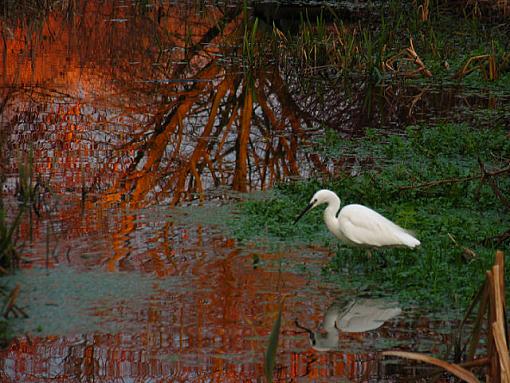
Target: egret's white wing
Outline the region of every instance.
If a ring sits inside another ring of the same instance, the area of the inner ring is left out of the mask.
[[[350,241],[361,246],[403,246],[415,247],[421,243],[411,235],[404,229],[394,223],[373,210],[362,205],[352,204],[344,207],[340,212],[338,217],[339,223],[339,227],[343,235]]]
[[[362,332],[374,330],[380,327],[386,321],[397,316],[402,312],[397,302],[387,302],[383,300],[366,299],[358,301],[350,307],[350,309],[337,319],[336,326],[338,329],[344,332]]]

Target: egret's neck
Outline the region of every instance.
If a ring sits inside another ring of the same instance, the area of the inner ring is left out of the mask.
[[[323,320],[322,326],[327,332],[336,330],[335,324],[338,317],[339,317],[340,311],[338,306],[334,304],[327,311]]]
[[[324,219],[327,226],[330,231],[335,232],[335,229],[338,224],[338,220],[336,216],[337,213],[340,207],[340,199],[335,195],[328,201],[328,205],[324,211]]]

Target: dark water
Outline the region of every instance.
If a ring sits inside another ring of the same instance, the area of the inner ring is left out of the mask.
[[[455,88],[449,91],[360,87],[360,94],[338,92],[342,84],[332,76],[322,83],[321,91],[303,82],[293,65],[277,66],[271,58],[254,69],[242,65],[243,12],[237,4],[177,2],[68,1],[35,16],[12,14],[2,21],[0,84],[2,141],[1,170],[5,177],[4,191],[9,197],[17,190],[17,166],[31,156],[38,188],[37,205],[21,226],[20,235],[24,242],[22,270],[12,281],[22,287],[18,304],[27,308],[31,318],[14,322],[16,336],[0,354],[1,382],[91,381],[100,382],[220,382],[263,381],[263,354],[282,297],[287,296],[275,378],[279,381],[390,381],[420,375],[422,371],[394,361],[379,361],[376,351],[398,346],[439,352],[447,337],[436,331],[439,324],[417,316],[396,318],[375,332],[352,335],[340,334],[338,349],[324,353],[311,349],[307,336],[293,322],[314,329],[322,322],[327,308],[341,296],[352,295],[320,280],[320,271],[331,255],[328,249],[238,243],[230,237],[224,223],[232,214],[230,201],[243,197],[236,193],[265,190],[280,181],[336,172],[335,164],[306,148],[329,127],[346,135],[358,135],[372,123],[382,121],[395,128],[420,119],[434,110],[436,117],[469,103],[487,103],[487,99],[457,95]]]

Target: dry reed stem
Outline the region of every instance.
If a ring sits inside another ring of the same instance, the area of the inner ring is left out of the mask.
[[[505,173],[510,173],[510,166],[505,167],[491,172],[486,171],[478,175],[441,179],[427,182],[415,185],[408,185],[399,187],[399,191],[400,190],[423,189],[432,187],[439,186],[446,184],[455,183],[466,182],[479,179],[478,180],[482,181],[488,176],[493,177],[498,176]]]
[[[398,351],[386,351],[381,353],[384,356],[395,356],[413,360],[420,361],[440,367],[446,370],[466,382],[471,383],[479,383],[479,381],[474,374],[458,365],[446,362],[436,358],[430,357],[430,356],[418,353]]]
[[[501,296],[503,316],[504,333],[507,344],[509,343],[508,334],[508,327],[506,311],[505,287],[505,261],[504,252],[499,249],[496,253],[495,265],[496,263],[499,267],[500,273],[500,278]]]
[[[508,347],[505,332],[504,294],[504,271],[501,266],[504,266],[504,258],[502,252],[497,252],[495,264],[492,269],[493,289],[493,294],[492,294],[495,310],[495,321],[491,323],[491,328],[490,328],[498,356],[501,383],[510,383],[510,363],[508,351]]]
[[[464,368],[470,368],[486,366],[490,362],[488,358],[486,357],[482,357],[477,359],[461,363],[458,365]]]
[[[487,308],[489,304],[489,293],[488,282],[486,281],[483,286],[483,290],[482,295],[480,299],[480,304],[478,313],[472,332],[471,338],[469,342],[467,354],[467,361],[473,360],[475,353],[479,343],[481,332],[482,325],[485,314],[487,312]]]
[[[15,288],[12,290],[4,307],[5,307],[4,312],[3,314],[4,318],[8,318],[9,313],[13,310],[13,314],[17,317],[17,315],[14,311],[13,309],[19,293],[20,288],[19,284],[16,284]]]
[[[412,99],[408,112],[408,117],[412,117],[414,109],[417,103],[422,100],[423,96],[427,94],[430,89],[430,87],[426,87],[426,88],[421,89],[419,93],[416,95],[412,97]]]
[[[426,0],[422,3],[424,4],[420,4],[417,9],[420,15],[420,18],[422,22],[428,21],[430,16],[430,8],[429,10],[430,1],[428,0]]]
[[[494,55],[485,54],[481,55],[470,57],[464,65],[453,77],[461,79],[476,70],[478,70],[488,79],[492,81],[498,79],[496,60]],[[486,62],[488,65],[488,70],[486,71],[483,66]]]
[[[502,383],[510,383],[510,359],[502,324],[497,322],[493,323],[491,328],[495,343],[497,351],[499,355],[500,377]]]
[[[491,270],[486,272],[486,280],[471,304],[461,325],[461,327],[479,300],[479,310],[474,325],[469,342],[467,353],[467,361],[461,364],[452,364],[423,354],[397,351],[386,351],[381,355],[390,356],[396,356],[424,362],[438,366],[446,370],[467,382],[478,381],[475,376],[466,368],[481,367],[489,364],[485,382],[496,383],[510,383],[510,357],[508,345],[505,304],[504,267],[504,255],[502,251],[497,251],[494,264]],[[479,343],[483,319],[487,312],[487,356],[475,360],[474,356]]]
[[[25,318],[28,318],[28,316],[24,310],[20,308],[16,305],[16,301],[20,291],[20,285],[16,284],[15,288],[12,290],[8,297],[7,301],[4,306],[3,314],[4,318],[8,318],[10,312],[14,313],[15,318],[21,316]]]
[[[496,313],[495,321],[501,328],[501,333],[504,333],[503,323],[504,319],[503,310],[503,306],[501,290],[501,282],[500,265],[494,265],[492,269],[492,275],[494,282],[494,288],[493,295],[494,299],[495,315]]]
[[[408,71],[401,73],[406,77],[414,77],[418,74],[421,74],[426,77],[432,77],[432,73],[428,70],[423,62],[416,52],[412,38],[410,38],[410,46],[404,49],[400,52],[387,60],[383,64],[383,69],[388,70],[393,72],[397,72],[399,70],[394,68],[393,64],[400,58],[415,65],[417,69],[413,71]]]
[[[462,254],[461,254],[465,261],[468,262],[478,257],[478,255],[472,250],[459,244],[455,238],[449,233],[447,233],[448,236],[455,245],[461,249],[462,249]],[[477,299],[474,299],[471,304],[471,306],[475,304]],[[471,309],[468,309],[466,315],[470,314]]]
[[[477,63],[486,59],[490,56],[486,54],[485,55],[481,55],[470,57],[464,66],[456,73],[454,77],[458,78],[462,78],[469,74],[478,68],[479,68],[479,63],[477,66],[469,68],[472,63]]]
[[[492,323],[496,322],[496,307],[495,305],[496,301],[494,293],[495,289],[495,285],[494,276],[493,270],[486,272],[487,279],[489,287],[489,308],[487,325],[488,333],[488,346],[487,348],[488,356],[490,359],[490,363],[489,374],[491,383],[500,383],[500,371],[499,360],[497,351],[492,331]]]
[[[493,176],[486,170],[485,165],[479,157],[478,159],[481,175],[481,181],[486,181],[493,191],[496,196],[507,209],[510,210],[510,201],[500,189],[496,183]],[[496,254],[496,263],[498,263],[498,256],[499,250]],[[504,258],[502,254],[499,258]],[[504,266],[504,261],[502,261],[502,265]]]

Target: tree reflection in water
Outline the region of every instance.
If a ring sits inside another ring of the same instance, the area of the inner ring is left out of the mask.
[[[175,204],[184,198],[204,198],[206,191],[223,184],[243,192],[256,188],[265,189],[281,179],[299,176],[324,167],[318,155],[304,153],[302,149],[309,139],[308,129],[317,128],[311,119],[294,101],[278,67],[243,67],[239,43],[243,38],[243,13],[239,7],[207,8],[207,19],[186,5],[166,5],[140,16],[136,7],[113,7],[110,3],[78,2],[70,20],[53,13],[37,31],[19,27],[13,30],[15,39],[4,38],[7,44],[3,102],[8,110],[4,115],[2,123],[12,129],[12,150],[34,148],[39,172],[64,174],[65,189],[82,188],[97,192],[102,201],[129,200],[134,206],[163,200]],[[25,40],[32,52],[32,62],[20,45]],[[61,84],[74,83],[74,88],[61,89]],[[49,151],[45,141],[54,143],[54,148]],[[62,164],[53,163],[51,158],[61,158]],[[28,137],[19,143],[18,136]]]
[[[300,148],[309,140],[307,130],[314,125],[299,108],[290,96],[280,74],[274,69],[267,71],[257,68],[249,68],[249,74],[244,68],[220,65],[216,56],[199,53],[203,56],[193,73],[187,73],[177,82],[158,90],[166,101],[158,110],[144,131],[129,140],[125,145],[136,154],[113,189],[113,200],[127,194],[132,201],[142,201],[148,197],[159,201],[169,196],[172,204],[196,194],[203,196],[205,191],[221,185],[230,185],[233,190],[245,192],[255,187],[264,189],[279,180],[302,175],[310,166],[299,166],[300,161],[324,168],[319,157],[313,154],[305,154]],[[164,76],[175,78],[176,72]],[[239,34],[239,27],[231,34]],[[230,56],[238,55],[230,52]]]
[[[2,20],[4,42],[1,86],[2,126],[11,132],[7,148],[10,152],[34,150],[37,171],[52,179],[56,191],[84,190],[104,202],[127,201],[134,207],[163,201],[174,205],[183,199],[206,198],[207,192],[223,184],[237,191],[268,188],[279,180],[335,171],[325,158],[306,150],[314,134],[330,128],[348,135],[359,135],[368,126],[377,126],[381,120],[393,126],[409,120],[413,122],[430,109],[451,109],[456,97],[445,92],[439,97],[428,97],[427,89],[402,88],[396,83],[376,87],[364,78],[337,78],[325,71],[322,78],[305,79],[290,56],[281,61],[268,59],[266,46],[273,41],[272,31],[259,27],[249,54],[255,57],[247,60],[243,45],[245,31],[251,31],[251,25],[244,25],[245,18],[241,6],[227,5],[223,7],[207,4],[201,9],[195,5],[163,3],[150,7],[118,6],[111,2],[70,1],[66,12],[52,12],[36,22]]]

